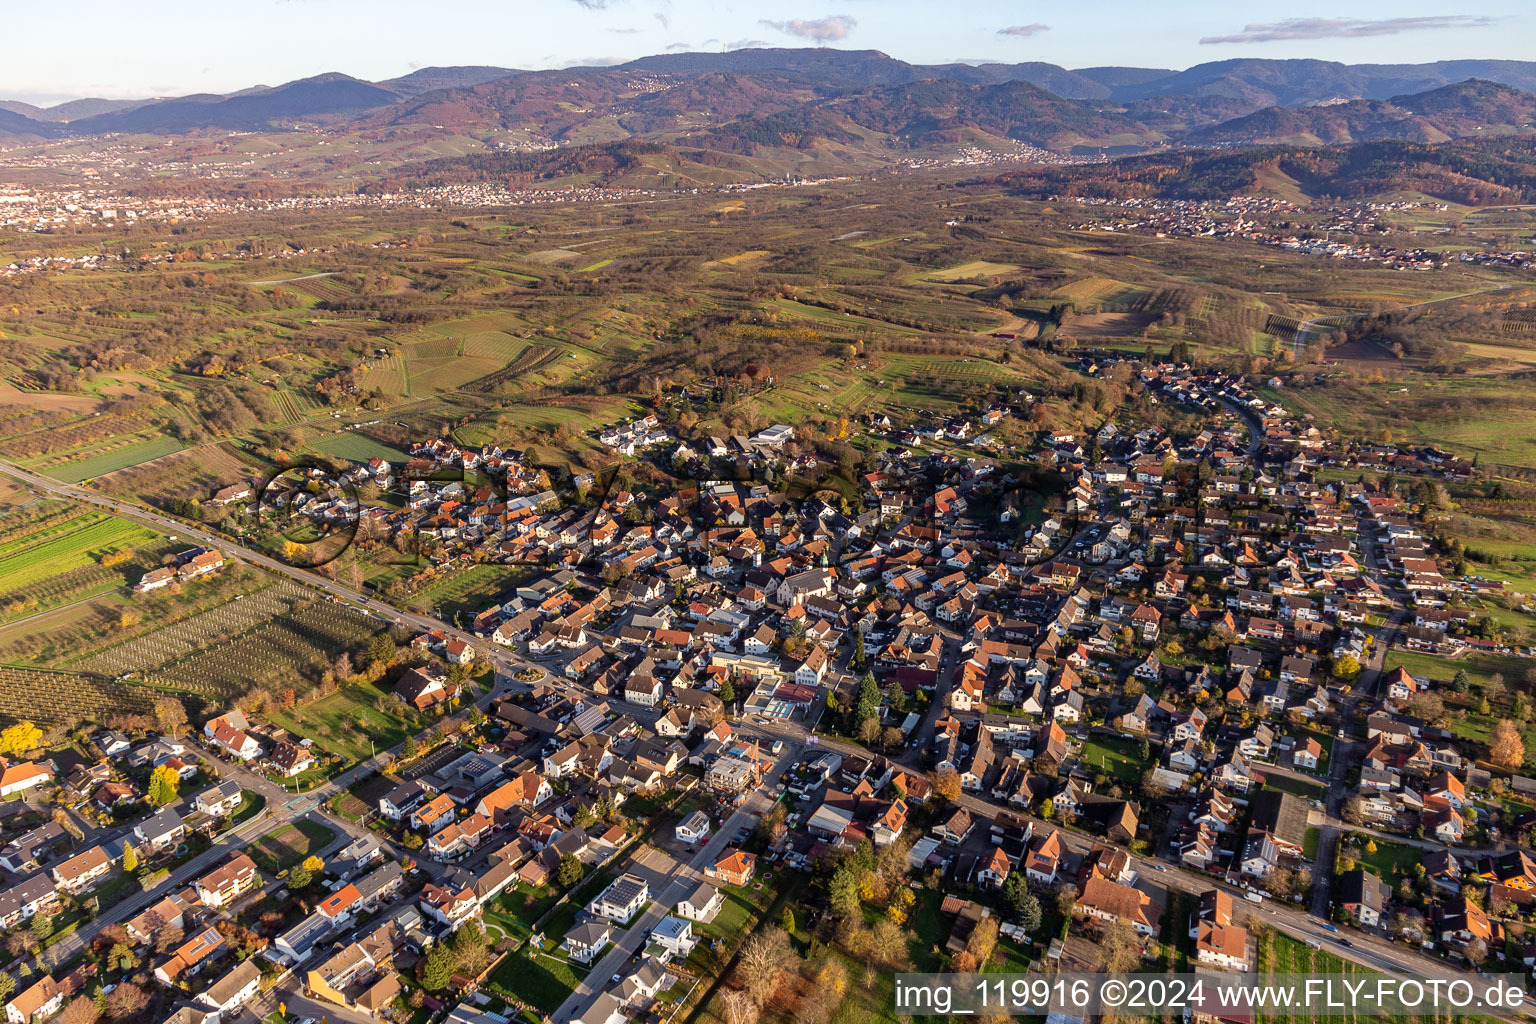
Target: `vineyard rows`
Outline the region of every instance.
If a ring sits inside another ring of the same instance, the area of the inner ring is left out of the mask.
[[[129,546],[125,541],[142,541],[146,535],[143,529],[125,521],[103,516],[93,516],[94,521],[39,544],[26,546],[0,556],[0,587],[7,593],[25,589],[51,577],[93,563],[106,548],[116,550]]]
[[[31,507],[28,511],[32,513],[24,518],[18,511],[5,515],[4,528],[0,528],[0,552],[16,544],[26,542],[39,533],[57,528],[85,514],[79,508],[62,503],[49,501]]]
[[[541,345],[531,345],[510,364],[499,370],[469,382],[463,386],[462,390],[479,393],[492,391],[502,383],[533,373],[560,358],[563,354],[560,349]]]
[[[1536,333],[1536,311],[1530,310],[1511,310],[1505,314],[1502,326],[1505,333],[1513,334]]]
[[[0,666],[0,719],[23,719],[48,723],[77,720],[101,722],[117,713],[148,713],[158,695],[153,689],[118,683],[103,677],[86,674],[36,670]]]
[[[8,600],[23,607],[22,613],[68,603],[75,600],[98,595],[126,585],[129,580],[123,568],[98,565],[89,565],[75,569],[36,585],[27,588],[25,592],[16,594]]]
[[[294,684],[298,673],[375,634],[379,628],[366,615],[347,606],[318,602],[270,622],[225,645],[201,651],[155,674],[159,679],[177,688],[225,699],[243,694],[256,685]]]
[[[283,582],[238,600],[228,602],[175,623],[87,656],[71,667],[116,676],[135,671],[150,671],[197,652],[222,638],[233,638],[290,610],[307,592],[295,584]]]

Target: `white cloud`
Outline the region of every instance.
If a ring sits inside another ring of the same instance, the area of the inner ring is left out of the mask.
[[[1040,23],[1033,23],[1022,25],[1014,25],[996,30],[998,35],[1026,38],[1033,36],[1041,32],[1049,31],[1050,26]]]
[[[841,40],[847,37],[857,24],[855,19],[846,15],[831,15],[817,19],[804,19],[798,18],[784,21],[763,20],[759,23],[790,35],[824,42]]]
[[[1203,45],[1245,43],[1333,38],[1354,38],[1391,35],[1413,31],[1482,27],[1492,24],[1496,19],[1483,16],[1459,15],[1440,15],[1379,19],[1327,18],[1293,18],[1271,23],[1249,23],[1241,32],[1229,35],[1204,37],[1198,41]]]

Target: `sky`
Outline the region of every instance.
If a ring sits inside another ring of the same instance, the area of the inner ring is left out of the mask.
[[[159,0],[148,6],[112,0],[76,0],[66,5],[0,0],[0,22],[13,42],[0,65],[0,98],[44,104],[85,96],[124,98],[232,91],[336,71],[371,80],[389,79],[426,66],[481,65],[535,69],[614,63],[666,51],[716,51],[752,46],[825,46],[843,49],[875,49],[913,63],[1045,61],[1070,68],[1103,65],[1173,68],[1232,58],[1314,58],[1355,63],[1413,63],[1462,58],[1532,59],[1536,54],[1536,5],[1529,0],[1466,0],[1467,6],[1436,0],[1335,0],[1331,2],[1255,3],[1244,0],[1106,0],[1049,4],[1032,0],[776,0],[769,4],[724,0],[229,0]]]

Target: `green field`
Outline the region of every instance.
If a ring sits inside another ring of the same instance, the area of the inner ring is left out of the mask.
[[[91,512],[71,520],[67,532],[56,531],[35,543],[23,537],[0,548],[0,586],[7,593],[25,589],[70,571],[94,565],[109,553],[132,551],[159,541],[158,535],[133,523],[104,514]]]
[[[416,593],[414,600],[440,610],[443,617],[450,621],[458,617],[470,618],[489,607],[492,600],[506,593],[508,588],[527,575],[527,570],[520,567],[487,564],[471,566],[454,572],[445,578],[433,581]]]
[[[1018,265],[978,260],[941,270],[930,272],[921,276],[919,280],[947,283],[977,278],[985,278],[1009,275],[1021,269]]]
[[[1385,672],[1401,666],[1413,675],[1423,675],[1443,684],[1452,680],[1458,670],[1465,670],[1473,685],[1486,685],[1496,673],[1502,675],[1507,685],[1513,685],[1524,680],[1526,673],[1536,665],[1525,659],[1495,655],[1469,654],[1459,658],[1447,658],[1415,652],[1393,649],[1385,655]]]
[[[63,463],[53,468],[43,467],[51,476],[68,483],[74,483],[98,477],[182,451],[185,446],[177,439],[170,437],[161,437],[123,447],[97,457]]]
[[[388,691],[375,684],[362,683],[346,686],[330,695],[288,711],[275,712],[269,716],[274,723],[303,737],[313,739],[320,749],[340,755],[349,763],[356,763],[402,742],[407,734],[425,727],[425,721],[404,721],[382,710]]]
[[[1271,771],[1265,778],[1264,788],[1277,790],[1290,793],[1308,800],[1322,800],[1326,792],[1326,786],[1319,782],[1313,782]]]
[[[312,448],[325,454],[359,463],[364,463],[375,457],[402,464],[408,457],[406,453],[394,447],[378,441],[358,431],[346,431],[319,440],[311,444]]]

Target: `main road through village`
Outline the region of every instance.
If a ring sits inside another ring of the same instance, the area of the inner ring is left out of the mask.
[[[502,682],[528,667],[549,670],[429,615],[402,610],[338,583],[149,508],[56,481],[0,459],[0,470],[40,493],[94,507],[224,551],[226,556],[286,577],[398,625],[423,631],[435,629],[474,645],[488,657]],[[184,884],[217,862],[225,852],[304,816],[321,816],[347,840],[361,828],[323,812],[328,796],[383,767],[393,750],[384,752],[296,800],[253,772],[235,769],[242,784],[268,795],[265,814],[225,836],[210,850],[184,865],[152,893],[126,899],[56,948],[69,955],[107,924],[122,920],[171,887]],[[554,1020],[571,1020],[590,1004],[608,978],[641,945],[649,929],[701,877],[702,869],[739,826],[751,823],[765,803],[761,789],[722,826],[711,844],[686,863],[667,857],[657,870],[640,855],[635,864],[645,872],[657,902],[620,936],[616,945],[560,1008]],[[1325,928],[1326,895],[1308,910],[1269,899],[1252,909],[1255,915],[1294,936],[1324,945],[1338,955],[1368,968],[1427,976],[1447,971],[1447,963],[1373,936],[1356,936],[1348,948],[1339,944],[1337,935]],[[786,748],[768,776],[769,787],[808,744],[844,753],[864,753],[863,749],[831,738],[811,734],[802,723],[738,724],[743,731],[786,740]],[[1153,857],[1131,855],[1141,877],[1155,885],[1195,893],[1220,885],[1241,897],[1241,890]],[[1359,692],[1367,691],[1380,673],[1382,651],[1399,618],[1395,616],[1377,631],[1377,649]],[[1341,827],[1335,816],[1337,775],[1323,819],[1328,841],[1319,852],[1329,851]],[[1009,808],[966,794],[959,803],[988,817]],[[1080,853],[1099,840],[1063,831],[1069,847]],[[921,771],[921,744],[893,759]],[[942,705],[957,658],[950,658],[933,710]],[[492,686],[478,698],[486,707],[500,693]],[[324,1008],[334,1017],[348,1017],[329,1004]],[[1256,430],[1249,449],[1258,447]],[[287,992],[290,1001],[301,997],[295,992]],[[1374,568],[1374,551],[1366,552]]]

